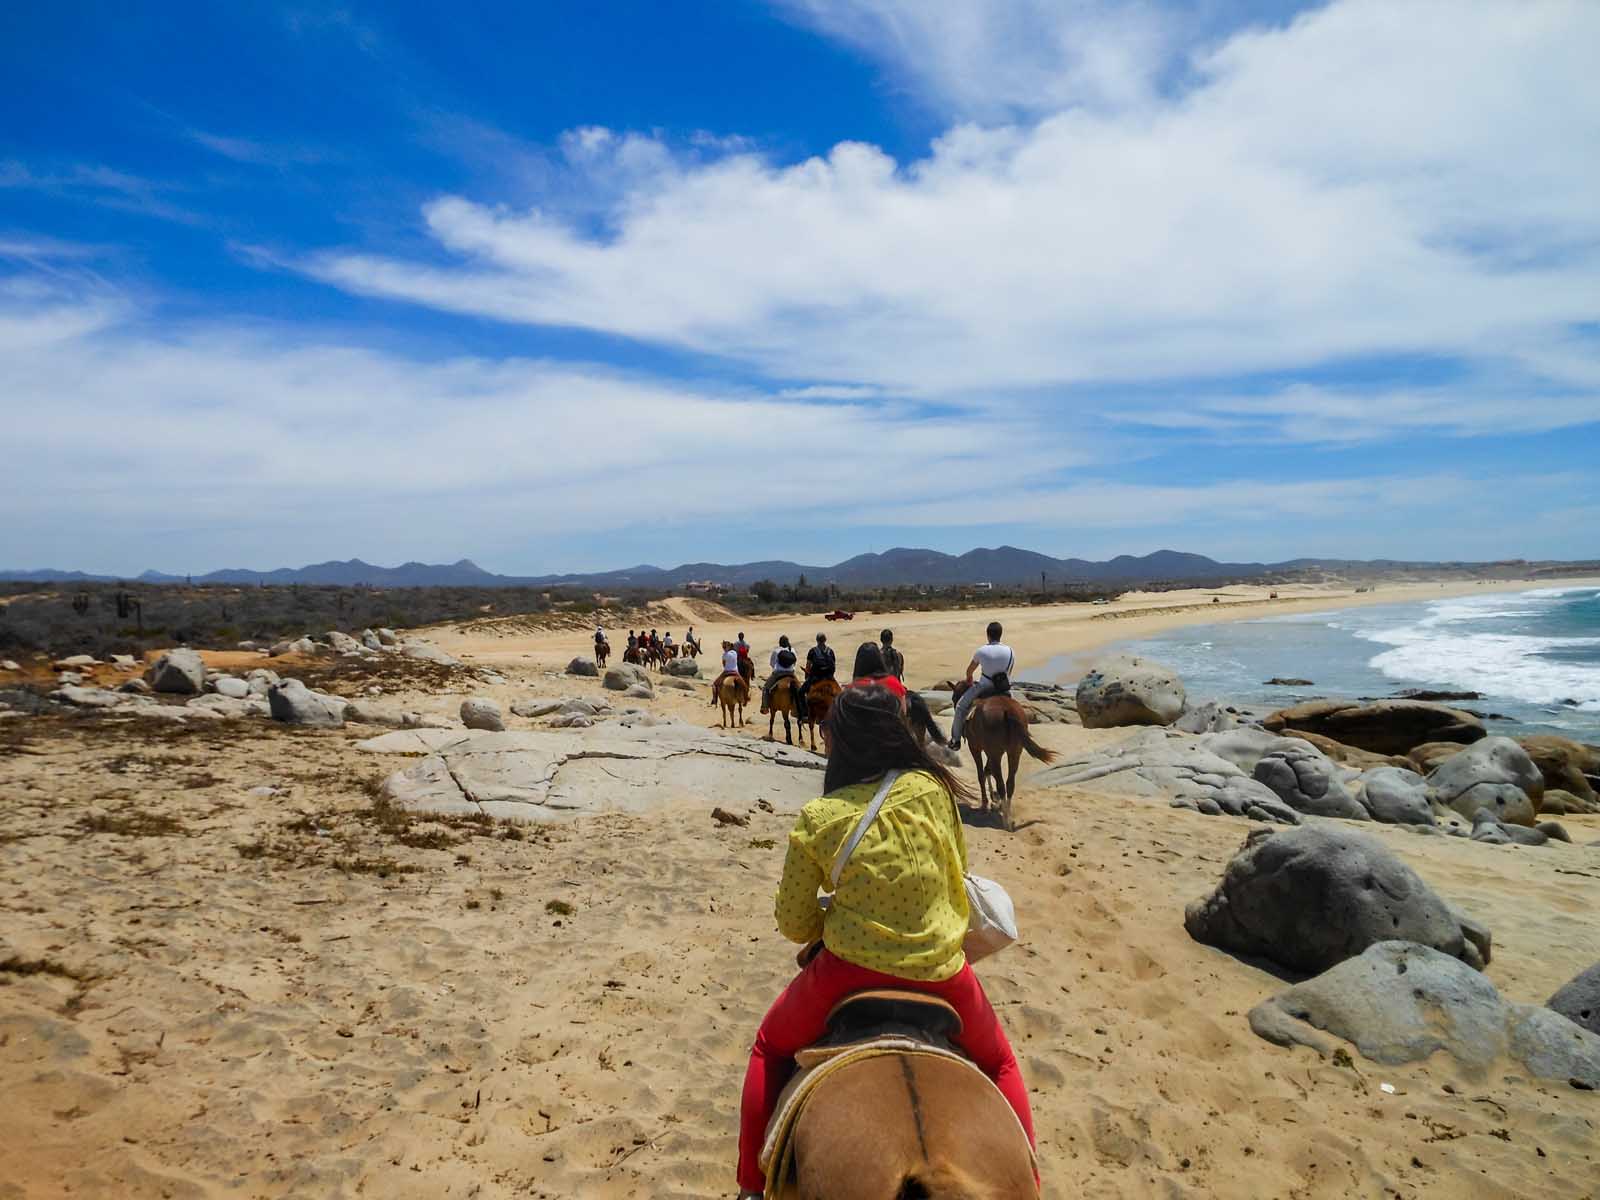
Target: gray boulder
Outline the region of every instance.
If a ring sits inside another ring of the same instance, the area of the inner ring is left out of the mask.
[[[566,669],[567,674],[576,676],[593,677],[598,676],[598,667],[593,659],[581,656],[576,656],[568,663]]]
[[[1559,988],[1547,1002],[1547,1007],[1594,1034],[1600,1034],[1600,962],[1597,962]]]
[[[1179,731],[1196,734],[1218,733],[1237,729],[1240,723],[1236,714],[1215,701],[1209,701],[1199,706],[1188,708],[1171,726]]]
[[[665,669],[666,673],[671,676],[686,678],[697,678],[701,674],[697,659],[680,657],[668,660]]]
[[[1481,721],[1471,714],[1435,703],[1405,699],[1389,699],[1365,704],[1358,701],[1317,699],[1276,711],[1263,720],[1263,727],[1274,732],[1300,730],[1318,734],[1348,746],[1386,755],[1405,755],[1416,746],[1430,742],[1474,743],[1487,734]]]
[[[403,711],[386,708],[365,700],[351,701],[344,709],[344,718],[347,723],[363,724],[400,729],[447,728],[446,722],[412,711]]]
[[[1238,953],[1260,956],[1294,970],[1320,972],[1385,940],[1402,939],[1435,948],[1480,969],[1490,958],[1489,931],[1457,913],[1379,841],[1353,830],[1332,824],[1253,832],[1228,865],[1215,892],[1187,906],[1184,925],[1194,940]]]
[[[1078,684],[1076,692],[1077,710],[1085,728],[1103,728],[1127,725],[1170,725],[1182,715],[1186,701],[1185,689],[1175,673],[1159,664],[1134,656],[1114,656],[1099,663]]]
[[[677,678],[666,678],[661,681],[661,686],[672,689],[691,692],[697,690],[696,685],[685,679]]]
[[[334,652],[342,655],[359,654],[365,649],[357,639],[340,631],[334,631],[326,632],[325,639]]]
[[[644,669],[633,664],[619,663],[608,668],[603,679],[603,687],[609,690],[624,691],[639,683],[649,684],[650,680]]]
[[[1365,820],[1369,818],[1368,811],[1358,802],[1345,783],[1347,772],[1306,742],[1270,751],[1258,761],[1252,777],[1267,786],[1281,799],[1298,812],[1310,815]]]
[[[1396,767],[1379,767],[1363,772],[1358,781],[1359,799],[1374,820],[1385,823],[1433,826],[1435,821],[1426,780],[1416,772]]]
[[[1505,737],[1489,737],[1446,759],[1427,776],[1438,803],[1474,821],[1479,809],[1487,809],[1503,822],[1531,827],[1536,821],[1536,800],[1543,796],[1543,777],[1528,754],[1517,742]]]
[[[195,698],[188,702],[187,708],[191,710],[201,709],[210,711],[222,717],[233,719],[258,716],[265,717],[270,715],[269,703],[261,697],[236,698],[216,693],[212,693]]]
[[[1495,813],[1481,808],[1474,816],[1470,836],[1472,840],[1492,844],[1516,844],[1534,846],[1545,846],[1551,838],[1540,829],[1504,823]]]
[[[650,699],[654,697],[654,690],[649,682],[635,684],[627,688],[623,693],[625,697],[637,699]]]
[[[393,648],[399,645],[399,640],[395,632],[391,629],[384,627],[379,627],[375,632],[380,643],[385,647]]]
[[[1404,941],[1384,941],[1261,1004],[1249,1014],[1251,1028],[1261,1037],[1284,1046],[1307,1045],[1326,1057],[1333,1047],[1313,1030],[1323,1030],[1354,1044],[1364,1057],[1388,1065],[1422,1061],[1443,1050],[1473,1073],[1485,1071],[1498,1060],[1510,1056],[1535,1077],[1565,1081],[1590,1090],[1600,1085],[1600,1037],[1544,1007],[1507,1003],[1484,975],[1436,949]]]
[[[225,697],[236,699],[243,699],[252,693],[248,682],[233,676],[221,675],[211,681],[212,688],[216,693]]]
[[[270,647],[269,653],[271,657],[278,657],[290,654],[310,655],[319,653],[321,649],[318,644],[309,637],[303,636],[297,639],[287,639],[281,640]]]
[[[1285,738],[1256,728],[1239,728],[1215,733],[1202,734],[1198,740],[1207,751],[1230,762],[1244,773],[1251,774],[1262,757],[1273,751],[1292,746],[1294,739]]]
[[[496,732],[501,732],[505,730],[503,714],[499,704],[492,699],[481,697],[472,697],[463,701],[460,707],[460,717],[466,728]]]
[[[422,642],[406,642],[401,648],[401,653],[406,657],[448,667],[461,666],[460,661],[430,643]]]
[[[373,629],[368,628],[363,630],[359,636],[360,644],[369,650],[380,651],[384,648],[384,644]]]
[[[177,694],[198,695],[203,689],[205,678],[204,664],[198,652],[187,648],[177,648],[163,653],[145,672],[144,678],[156,692]]]
[[[132,698],[129,694],[102,688],[66,685],[50,693],[49,698],[56,702],[82,708],[109,708],[130,702]]]
[[[267,697],[271,719],[287,724],[323,728],[335,728],[343,725],[346,702],[311,691],[299,679],[289,678],[269,687]]]
[[[153,691],[149,684],[142,678],[135,677],[125,681],[117,687],[116,692],[142,696],[149,696]]]

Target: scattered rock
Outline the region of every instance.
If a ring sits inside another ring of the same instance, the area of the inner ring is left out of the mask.
[[[50,700],[76,707],[89,708],[108,708],[128,703],[132,698],[129,694],[102,688],[66,685],[50,693]]]
[[[1309,972],[1322,971],[1380,942],[1398,938],[1432,947],[1481,969],[1490,957],[1489,932],[1457,913],[1376,838],[1332,824],[1252,832],[1227,867],[1215,893],[1187,906],[1184,926],[1195,940],[1241,954],[1258,955],[1289,968]]]
[[[20,671],[21,667],[19,663],[14,660],[6,659],[0,661],[0,669],[12,672]]]
[[[380,627],[375,632],[380,642],[383,646],[393,648],[400,644],[399,639],[395,632],[391,629]]]
[[[594,718],[579,712],[565,712],[554,715],[548,722],[551,728],[589,728],[595,724]]]
[[[79,668],[98,665],[98,660],[91,655],[85,654],[78,654],[55,660],[52,664],[52,669],[59,671],[66,670],[75,670]]]
[[[1410,759],[1402,756],[1379,754],[1344,744],[1326,736],[1302,730],[1286,730],[1282,736],[1301,740],[1313,746],[1334,762],[1360,770],[1385,766],[1392,766],[1412,769],[1414,765]]]
[[[58,675],[57,682],[62,685],[71,686],[80,685],[84,683],[84,675],[76,671],[61,671]]]
[[[725,826],[731,825],[742,827],[747,827],[749,823],[749,817],[730,812],[720,807],[715,807],[711,813],[711,818],[720,825]]]
[[[1567,1018],[1591,1033],[1600,1034],[1600,962],[1597,962],[1559,988],[1547,1002],[1547,1007]]]
[[[1295,745],[1268,752],[1257,762],[1252,777],[1269,787],[1278,797],[1298,812],[1311,815],[1366,820],[1370,815],[1346,786],[1347,769],[1340,767],[1311,745],[1296,740]]]
[[[1537,830],[1518,825],[1504,824],[1492,811],[1481,809],[1474,815],[1470,836],[1472,840],[1494,845],[1518,844],[1538,846],[1546,844],[1549,839]]]
[[[1587,800],[1561,789],[1547,788],[1539,808],[1542,815],[1573,815],[1600,812],[1600,803]]]
[[[196,695],[200,694],[204,686],[205,674],[204,664],[198,652],[187,648],[178,648],[162,653],[146,672],[144,677],[155,692]]]
[[[1390,939],[1376,944],[1313,979],[1295,985],[1250,1012],[1250,1026],[1260,1036],[1281,1046],[1307,1045],[1326,1057],[1333,1047],[1312,1030],[1324,1030],[1354,1044],[1364,1057],[1389,1066],[1424,1060],[1442,1049],[1474,1073],[1484,1071],[1503,1056],[1514,1058],[1536,1077],[1567,1081],[1584,1088],[1600,1087],[1600,1037],[1547,1008],[1505,1002],[1489,979],[1457,959],[1425,945]]]
[[[374,651],[380,651],[384,648],[384,644],[372,628],[362,629],[358,639],[361,645],[367,649]]]
[[[1537,799],[1542,798],[1544,785],[1543,777],[1525,750],[1509,737],[1489,737],[1448,758],[1429,774],[1428,781],[1438,804],[1450,808],[1475,822],[1479,809],[1486,809],[1506,823],[1528,826],[1535,824]]]
[[[321,652],[321,647],[308,636],[303,636],[297,639],[285,639],[274,644],[270,649],[269,653],[271,657],[279,657],[290,654],[307,655],[313,655]]]
[[[1265,681],[1262,686],[1307,687],[1315,686],[1314,681],[1307,679],[1274,677]]]
[[[666,678],[661,681],[661,686],[683,691],[693,691],[697,690],[696,685],[684,679],[674,678]]]
[[[326,632],[325,639],[334,652],[342,655],[353,654],[360,654],[365,648],[357,639],[340,631],[335,630]]]
[[[1487,736],[1482,722],[1473,715],[1441,705],[1411,700],[1382,700],[1367,704],[1355,701],[1319,699],[1279,710],[1261,722],[1269,731],[1285,733],[1296,730],[1319,734],[1341,743],[1378,754],[1403,755],[1425,742],[1451,742],[1470,744]]]
[[[345,702],[314,692],[298,679],[290,678],[270,686],[267,693],[270,714],[273,720],[288,724],[324,728],[342,727],[344,719]]]
[[[1252,774],[1256,765],[1266,753],[1292,745],[1290,740],[1257,728],[1242,727],[1238,729],[1200,735],[1199,742],[1206,750],[1230,762],[1245,774]]]
[[[1364,772],[1357,782],[1357,796],[1374,821],[1386,823],[1431,826],[1436,823],[1426,781],[1422,775],[1408,769],[1389,766],[1382,766]]]
[[[376,705],[369,701],[351,701],[345,706],[344,714],[345,722],[399,729],[448,728],[444,721],[428,717],[418,712],[393,710]]]
[[[598,667],[593,659],[582,656],[576,656],[568,663],[566,669],[567,674],[576,676],[593,677],[598,676]]]
[[[625,691],[636,684],[649,684],[650,680],[644,669],[633,664],[619,663],[608,668],[603,679],[603,687],[610,690]]]
[[[1566,829],[1556,821],[1541,821],[1535,827],[1536,831],[1543,834],[1551,841],[1560,841],[1572,845],[1572,838]]]
[[[460,707],[460,717],[463,724],[469,729],[500,732],[505,730],[504,718],[500,705],[492,699],[481,697],[472,697],[463,701]]]
[[[1182,715],[1187,700],[1183,684],[1170,669],[1145,659],[1129,656],[1115,656],[1100,663],[1081,680],[1076,689],[1076,708],[1085,728],[1103,728],[1127,725],[1170,725]]]
[[[223,696],[236,699],[242,699],[251,694],[251,688],[247,681],[232,676],[222,675],[211,681],[211,686],[216,693]]]
[[[187,707],[192,710],[207,710],[225,718],[236,719],[259,716],[266,717],[270,715],[269,703],[263,698],[254,696],[239,698],[213,693],[194,698],[188,702]]]
[[[637,699],[654,699],[654,691],[652,685],[647,682],[635,684],[627,688],[623,693],[625,697]]]
[[[685,678],[698,678],[700,674],[700,668],[697,659],[680,657],[666,661],[665,672],[671,676]]]
[[[429,643],[423,642],[406,642],[401,647],[400,653],[407,657],[448,667],[461,666],[460,661]]]
[[[154,691],[143,678],[131,678],[120,684],[116,690],[122,693],[137,695],[149,695]]]

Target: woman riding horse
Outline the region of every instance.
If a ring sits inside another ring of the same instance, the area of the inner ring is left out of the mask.
[[[953,1005],[962,1020],[956,1043],[997,1085],[1032,1142],[1033,1127],[1025,1086],[1010,1044],[962,949],[970,918],[964,880],[968,856],[955,798],[971,799],[971,793],[917,743],[904,720],[899,698],[882,685],[847,688],[835,701],[823,730],[829,756],[824,778],[827,794],[805,805],[791,836],[775,907],[779,932],[799,944],[820,940],[820,947],[770,1008],[757,1034],[743,1088],[737,1177],[741,1198],[760,1197],[767,1184],[758,1160],[764,1134],[798,1051],[820,1039],[833,1006],[853,992],[883,987],[928,992]],[[817,896],[886,772],[899,771],[881,809],[846,862],[826,909]]]

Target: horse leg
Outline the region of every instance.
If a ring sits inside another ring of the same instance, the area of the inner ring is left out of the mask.
[[[986,788],[986,781],[984,757],[975,737],[968,735],[967,742],[969,752],[974,762],[979,782],[981,811],[987,812],[989,807],[989,801]]]

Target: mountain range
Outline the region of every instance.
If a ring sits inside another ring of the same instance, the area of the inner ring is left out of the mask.
[[[1062,559],[1008,545],[953,555],[926,549],[902,548],[859,555],[827,567],[774,560],[741,564],[689,563],[670,568],[642,565],[605,572],[524,577],[492,574],[466,558],[450,564],[405,563],[396,567],[381,567],[356,559],[265,571],[231,568],[193,577],[146,571],[130,582],[256,585],[308,584],[387,587],[476,586],[563,586],[603,589],[676,589],[691,581],[711,581],[741,588],[767,578],[785,586],[804,576],[810,584],[836,583],[841,587],[994,583],[998,585],[1030,584],[1042,577],[1049,586],[1071,583],[1135,583],[1155,581],[1243,579],[1307,569],[1343,570],[1481,566],[1486,564],[1414,563],[1303,558],[1273,564],[1221,562],[1205,556],[1164,549],[1144,556],[1123,555],[1101,562],[1074,558]],[[126,578],[56,570],[0,570],[0,581],[47,582],[125,582]]]

